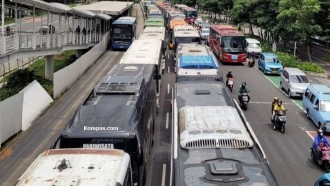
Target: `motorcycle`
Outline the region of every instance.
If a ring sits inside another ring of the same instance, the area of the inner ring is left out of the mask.
[[[274,119],[271,119],[271,120],[273,124],[273,130],[279,129],[283,134],[285,132],[286,116],[285,117],[286,113],[285,111],[278,111],[280,112],[276,112]]]
[[[253,57],[249,57],[251,58],[247,58],[248,63],[248,67],[250,67],[250,68],[254,66],[255,64],[255,58]]]
[[[249,101],[249,97],[248,92],[250,91],[245,91],[241,93],[240,94],[239,99],[239,103],[241,107],[243,110],[247,110],[247,106]]]
[[[328,146],[326,146],[321,143],[319,147],[321,148],[321,156],[320,160],[317,156],[317,149],[313,147],[311,147],[311,151],[310,154],[313,161],[315,163],[326,170],[326,172],[330,172],[330,147]]]
[[[231,92],[232,92],[234,85],[234,78],[228,78],[227,85],[227,86]]]

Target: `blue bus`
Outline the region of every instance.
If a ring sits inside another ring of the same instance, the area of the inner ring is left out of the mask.
[[[136,32],[136,25],[137,25],[135,17],[121,17],[119,18],[113,22],[112,31],[113,34],[112,39],[112,49],[128,49],[131,44],[135,38]]]

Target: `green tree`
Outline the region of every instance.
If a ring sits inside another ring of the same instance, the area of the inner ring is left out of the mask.
[[[276,16],[277,18],[279,5],[277,0],[256,0],[256,3],[253,4],[255,8],[255,11],[253,12],[252,19],[252,23],[262,28],[266,31],[266,36],[261,33],[261,37],[264,39],[268,39],[268,42],[271,35],[274,41],[275,39],[276,41],[276,36],[274,32],[274,28],[276,27],[277,23]]]
[[[314,17],[320,10],[320,5],[318,0],[280,0],[279,5],[279,13],[277,17],[278,23],[275,29],[276,33],[278,33],[280,37],[287,41],[291,40],[302,43],[308,46],[308,55],[311,62],[310,47],[311,37],[321,31],[321,27],[316,24]]]
[[[252,27],[252,21],[253,13],[255,9],[256,3],[255,5],[255,0],[234,0],[233,8],[232,8],[231,12],[231,16],[235,23],[248,23],[250,28],[250,32],[253,36],[254,35]]]

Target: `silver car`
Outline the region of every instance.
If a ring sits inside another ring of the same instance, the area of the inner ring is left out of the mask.
[[[283,90],[287,92],[289,97],[302,97],[302,96],[305,91],[307,87],[311,82],[304,72],[297,68],[284,68],[281,74],[280,83],[280,88]]]
[[[201,39],[206,40],[207,40],[210,32],[210,29],[208,28],[202,28],[199,32],[199,33],[201,37]]]

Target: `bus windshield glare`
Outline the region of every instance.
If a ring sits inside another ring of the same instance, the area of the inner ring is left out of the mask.
[[[222,38],[223,50],[224,52],[231,53],[236,53],[245,52],[245,48],[246,44],[245,37],[243,36],[226,36]]]
[[[132,25],[114,25],[114,33],[113,38],[116,39],[131,39],[132,37]]]

